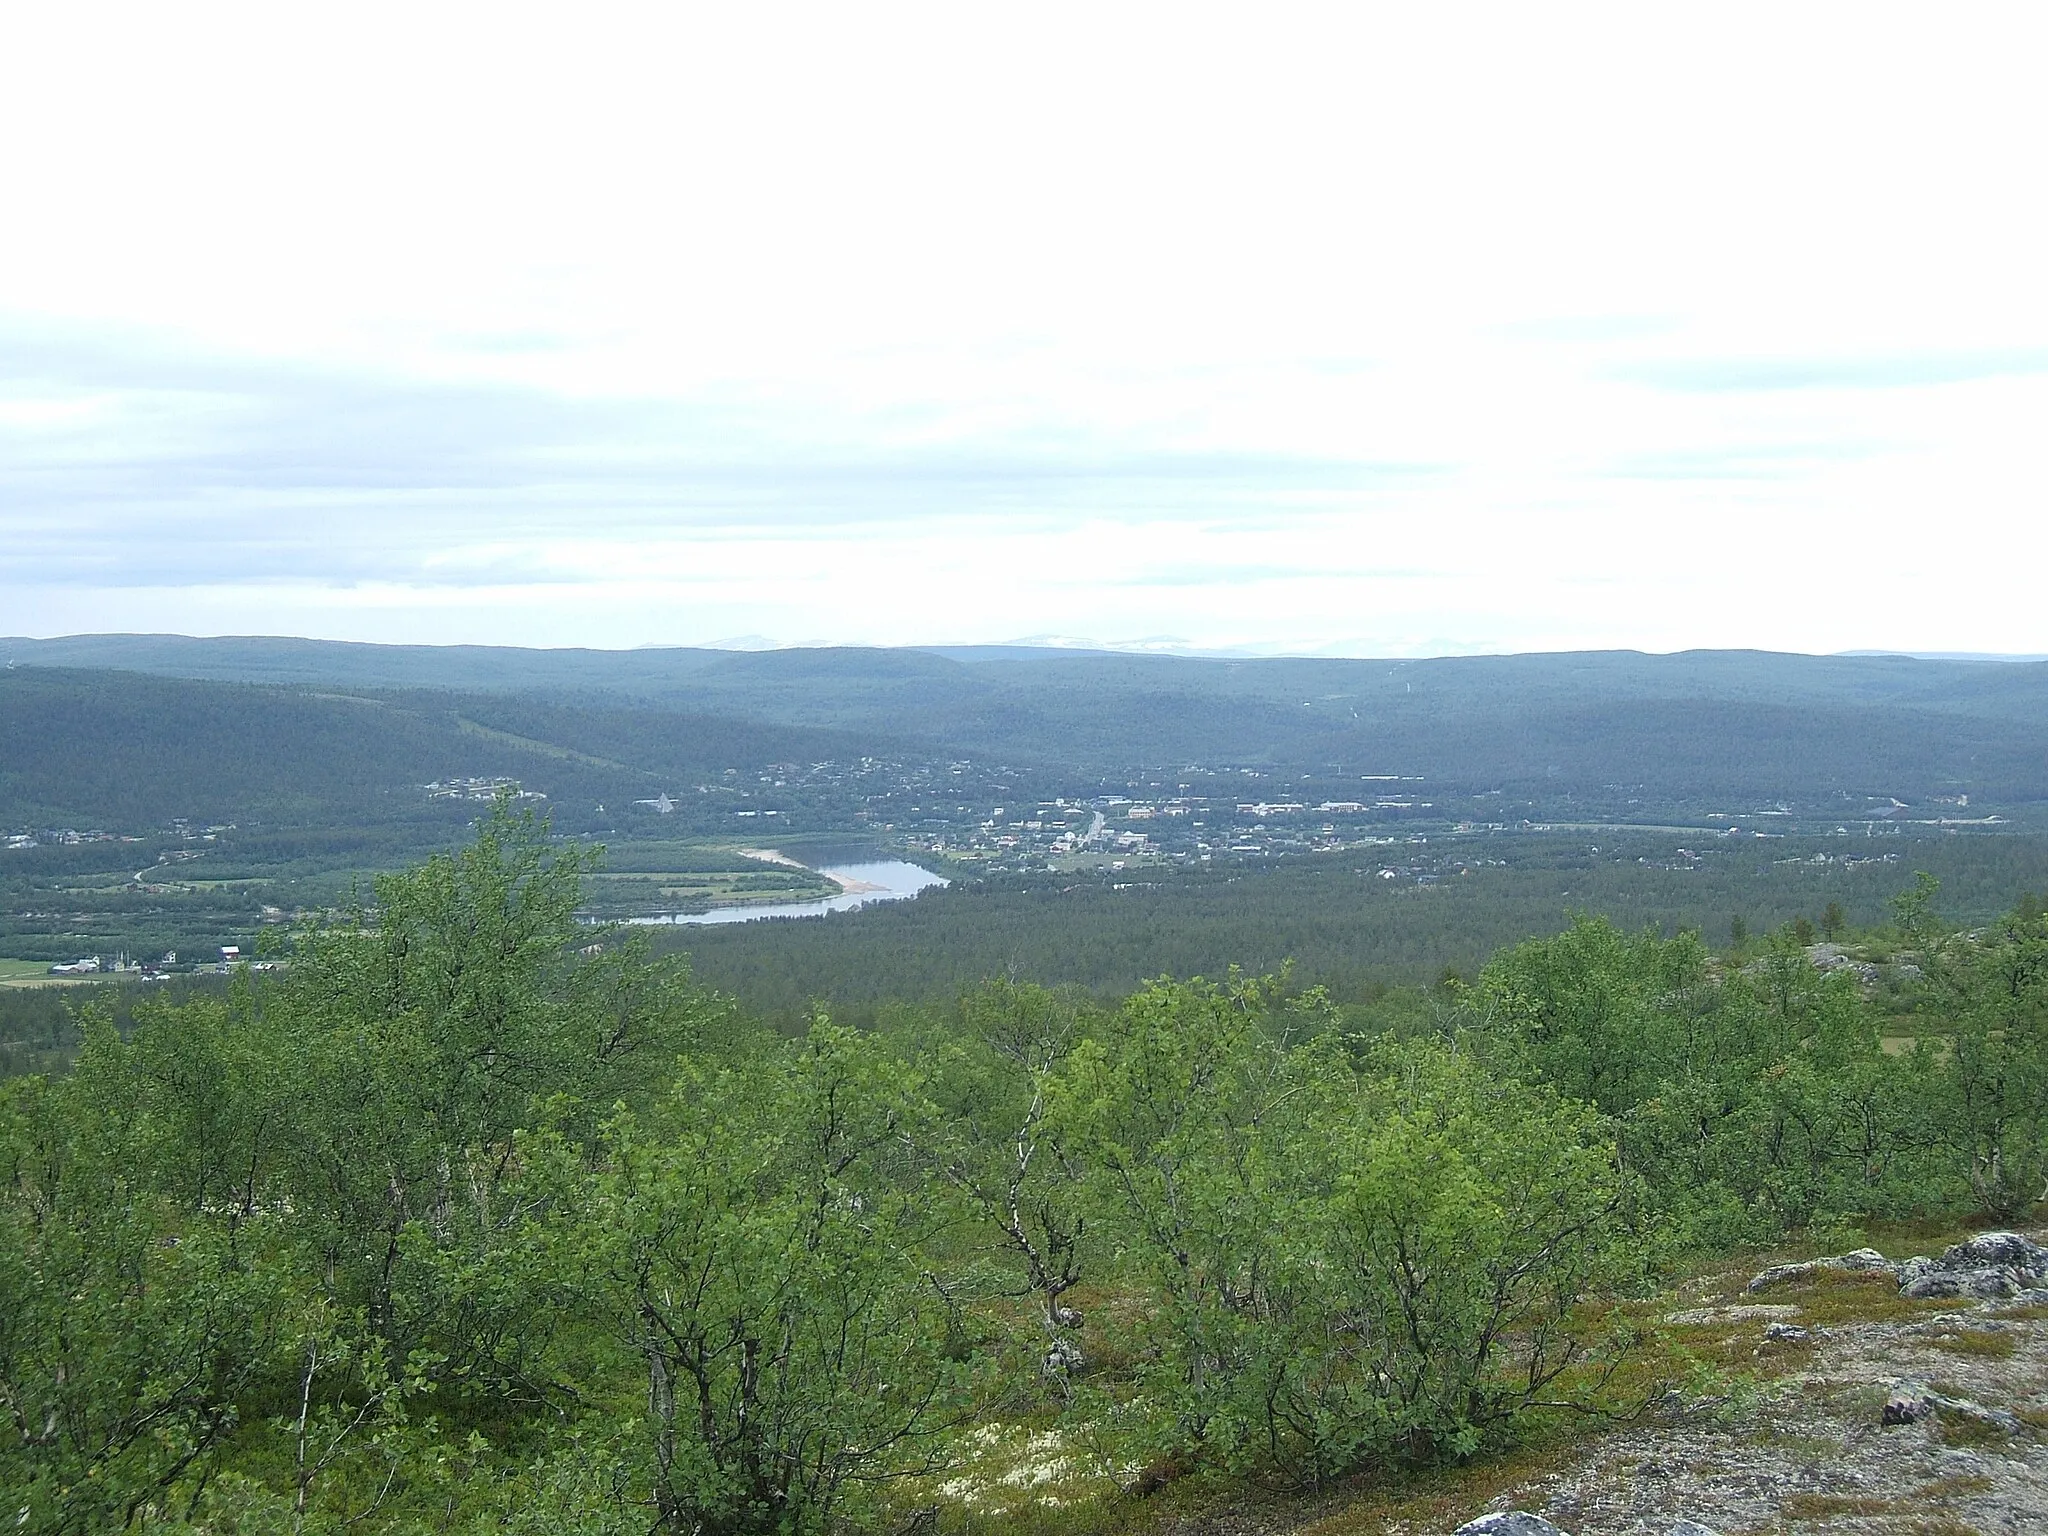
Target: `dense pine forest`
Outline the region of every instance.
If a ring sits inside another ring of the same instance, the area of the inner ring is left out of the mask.
[[[1897,880],[1890,903],[1711,937],[1582,917],[1375,1013],[1293,975],[1223,969],[1104,991],[997,978],[874,1014],[864,1029],[824,1012],[766,1022],[631,938],[577,921],[592,857],[502,799],[465,847],[377,880],[364,905],[293,926],[283,968],[92,1018],[72,1069],[0,1084],[0,1481],[17,1530],[757,1532],[1112,1528],[1145,1500],[1205,1489],[1316,1488],[1477,1458],[1643,1402],[1714,1367],[1674,1349],[1639,1302],[1697,1255],[1814,1234],[1840,1244],[1888,1221],[2021,1218],[2048,1190],[2048,918],[2030,897],[1995,920],[1958,927],[1935,877]]]
[[[655,929],[657,948],[687,954],[698,976],[760,1015],[793,1024],[815,1003],[867,1025],[895,1005],[941,1004],[986,977],[1005,975],[1078,988],[1105,1000],[1160,974],[1220,975],[1233,964],[1259,973],[1288,969],[1296,985],[1321,987],[1343,1011],[1411,1005],[1411,993],[1452,973],[1471,978],[1498,949],[1567,927],[1576,913],[1604,917],[1624,930],[1699,931],[1720,946],[1801,922],[1817,928],[1831,908],[1857,929],[1886,924],[1893,900],[1924,870],[1941,880],[1945,910],[1960,922],[1991,921],[2026,890],[2048,890],[2048,839],[2026,834],[1879,840],[1823,838],[1717,842],[1603,832],[1575,836],[1495,837],[1308,857],[1266,865],[979,881],[817,921],[765,921],[711,929]]]

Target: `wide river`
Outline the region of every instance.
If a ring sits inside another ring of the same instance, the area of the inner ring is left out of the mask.
[[[854,909],[872,903],[910,898],[927,888],[950,884],[947,879],[906,861],[892,860],[820,867],[819,872],[849,887],[839,895],[812,901],[722,908],[695,914],[673,914],[627,919],[630,923],[646,925],[697,925],[726,924],[772,918],[801,917]]]

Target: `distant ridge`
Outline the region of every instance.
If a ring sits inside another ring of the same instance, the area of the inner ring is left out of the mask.
[[[1848,657],[1900,657],[1913,660],[2006,663],[2035,663],[2048,661],[2048,653],[2005,653],[1918,651],[1852,650],[1832,654]]]
[[[290,638],[90,635],[0,642],[0,823],[120,821],[261,807],[273,823],[304,814],[385,816],[449,774],[514,776],[547,793],[568,825],[610,826],[619,804],[777,763],[894,762],[943,804],[953,773],[991,772],[1057,795],[1134,783],[1166,794],[1183,778],[1243,773],[1247,802],[1285,804],[1284,781],[1421,779],[1428,799],[1475,823],[1617,819],[1695,825],[1791,806],[1844,825],[1899,805],[1941,825],[2048,816],[2048,663],[1702,650],[1665,655],[1618,651],[1415,659],[1221,658],[1023,647],[584,650],[375,645]]]
[[[1775,656],[1787,658],[2026,664],[2048,662],[2048,654],[1860,648],[1828,653],[1780,652],[1745,649],[1693,649],[1666,653],[1628,649],[1478,652],[1448,647],[1440,653],[1379,657],[1339,654],[1320,648],[1296,651],[1250,646],[1202,648],[1168,636],[1123,643],[1053,635],[1028,636],[1004,642],[883,646],[784,643],[758,635],[731,636],[695,645],[646,644],[621,648],[399,643],[316,639],[275,635],[196,636],[154,632],[105,632],[42,638],[0,636],[0,659],[47,665],[116,666],[186,675],[212,675],[187,668],[220,669],[246,681],[249,669],[267,663],[283,673],[318,657],[324,678],[338,657],[463,660],[478,668],[519,658],[639,658],[643,664],[797,652],[923,653],[965,662],[1036,660],[1089,656],[1229,661],[1354,663],[1388,665],[1551,656]]]

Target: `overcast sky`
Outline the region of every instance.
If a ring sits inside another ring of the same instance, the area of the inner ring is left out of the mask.
[[[2048,208],[2043,207],[2048,15],[2037,6],[967,6],[349,6],[18,7],[0,41],[0,635],[136,630],[536,644],[974,642],[1034,636],[1369,655],[1620,646],[2048,651]]]

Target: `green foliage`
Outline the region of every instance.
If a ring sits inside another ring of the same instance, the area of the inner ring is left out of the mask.
[[[1267,987],[1158,984],[1130,1000],[1104,1044],[1076,1052],[1073,1091],[1096,1130],[1091,1145],[1119,1238],[1159,1297],[1160,1351],[1119,1416],[1138,1454],[1312,1481],[1378,1465],[1470,1455],[1584,1359],[1626,1342],[1587,1338],[1580,1303],[1642,1283],[1647,1246],[1624,1218],[1626,1186],[1610,1137],[1593,1111],[1489,1072],[1469,1055],[1434,1041],[1388,1047],[1355,1071],[1327,1032],[1296,1034]]]
[[[90,1532],[121,1525],[219,1447],[237,1426],[243,1402],[272,1366],[296,1305],[291,1277],[268,1262],[263,1238],[206,1213],[176,1219],[169,1200],[151,1185],[146,1104],[110,1030],[100,1029],[74,1073],[57,1083],[27,1078],[0,1088],[0,1400],[0,1478],[15,1529],[33,1532]]]
[[[697,1027],[701,1011],[681,971],[648,964],[631,945],[580,955],[589,933],[574,921],[585,855],[551,848],[534,819],[500,808],[467,850],[378,882],[376,912],[303,934],[289,975],[265,1002],[266,1027],[291,1044],[295,1074],[282,1117],[294,1134],[275,1150],[273,1175],[346,1306],[365,1308],[373,1327],[403,1347],[441,1351],[449,1375],[532,1382],[530,1354],[549,1314],[530,1295],[501,1287],[507,1235],[524,1216],[515,1181],[517,1131],[546,1123],[588,1147],[613,1101],[643,1096],[648,1069],[663,1067]]]
[[[287,969],[137,1006],[127,1036],[91,1011],[74,1071],[0,1084],[0,1482],[25,1536],[148,1525],[195,1532],[674,1530],[733,1536],[887,1530],[954,1496],[953,1463],[1024,1442],[1096,1447],[1127,1482],[1197,1472],[1300,1484],[1471,1456],[1511,1440],[1534,1412],[1605,1407],[1632,1336],[1612,1321],[1675,1248],[1849,1232],[1875,1218],[2022,1213],[2048,1180],[2048,921],[2038,900],[1968,933],[1941,919],[1931,878],[1902,897],[1878,967],[1805,945],[1791,923],[1734,956],[1593,917],[1501,951],[1480,971],[1348,1009],[1286,975],[1143,983],[1113,1004],[1008,979],[971,988],[943,1007],[896,1005],[866,1034],[814,1012],[797,1031],[750,1029],[678,968],[577,920],[589,859],[501,803],[466,848],[377,882],[374,904],[299,933]]]
[[[857,1518],[881,1485],[936,1464],[933,1440],[956,1405],[956,1374],[943,1357],[947,1310],[918,1257],[931,1218],[906,1170],[906,1131],[922,1114],[914,1082],[876,1045],[819,1020],[805,1039],[737,1070],[684,1072],[672,1100],[646,1122],[624,1119],[611,1130],[605,1170],[595,1177],[586,1218],[600,1259],[602,1304],[647,1370],[654,1505],[665,1529],[735,1535],[820,1530],[837,1517]]]
[[[2048,924],[2035,901],[2027,901],[1989,928],[1966,934],[1945,933],[1931,906],[1939,888],[1924,877],[1920,885],[1899,903],[1899,926],[1916,946],[1923,977],[1923,1009],[1941,1020],[1946,1067],[1933,1078],[1952,1145],[1965,1161],[1969,1188],[1984,1210],[2008,1220],[2048,1197]]]
[[[243,978],[224,996],[142,1009],[126,1042],[102,1021],[69,1077],[10,1084],[6,1136],[4,1387],[24,1486],[41,1487],[27,1529],[86,1529],[155,1498],[227,1443],[281,1444],[293,1519],[361,1519],[436,1463],[438,1432],[417,1408],[435,1395],[462,1414],[573,1401],[552,1351],[577,1268],[529,1236],[558,1191],[529,1177],[519,1155],[520,1133],[538,1127],[594,1156],[601,1124],[620,1100],[639,1100],[706,1019],[716,1017],[675,966],[651,963],[630,946],[586,954],[592,934],[574,920],[583,858],[555,856],[542,826],[501,805],[468,850],[379,883],[378,906],[344,925],[307,931],[284,979]]]
[[[1086,1042],[1073,1054],[1062,1114],[1084,1129],[1083,1151],[1095,1168],[1099,1206],[1113,1223],[1117,1240],[1157,1301],[1158,1355],[1140,1374],[1140,1395],[1127,1407],[1127,1433],[1146,1457],[1202,1455],[1237,1468],[1256,1463],[1267,1421],[1258,1406],[1282,1378],[1299,1339],[1283,1304],[1304,1259],[1297,1245],[1302,1209],[1332,1178],[1310,1129],[1342,1100],[1344,1058],[1332,1032],[1297,1041],[1289,1028],[1305,1010],[1281,1010],[1270,984],[1233,978],[1226,984],[1156,982],[1128,999],[1103,1039]]]
[[[2048,1033],[2043,1026],[2044,933],[2039,917],[2017,913],[1973,935],[1950,934],[1933,911],[1936,884],[1924,875],[1898,903],[1900,929],[1922,973],[1908,1018],[1888,1018],[1867,1000],[1852,972],[1820,970],[1793,932],[1783,933],[1734,973],[1714,978],[1695,939],[1624,935],[1600,920],[1582,920],[1564,935],[1520,945],[1489,964],[1480,991],[1496,1029],[1489,1048],[1567,1094],[1593,1102],[1618,1118],[1629,1163],[1651,1181],[1664,1208],[1682,1217],[1703,1242],[1769,1240],[1806,1225],[1869,1217],[1903,1219],[1964,1206],[2008,1220],[2048,1194]]]
[[[1049,1376],[1064,1376],[1086,1360],[1077,1334],[1085,1319],[1063,1299],[1103,1257],[1089,1206],[1083,1127],[1076,1122],[1066,1087],[1070,1056],[1096,1019],[1081,998],[999,979],[963,998],[957,1034],[930,1043],[935,1108],[920,1136],[921,1148],[940,1180],[964,1207],[981,1251],[1005,1269],[1005,1293],[1035,1298],[1041,1363]]]
[[[1530,941],[1494,958],[1481,977],[1481,997],[1531,1068],[1562,1092],[1612,1113],[1640,1099],[1646,1086],[1670,1066],[1674,1055],[1700,1043],[1656,1026],[1663,1018],[1683,1015],[1681,999],[1700,994],[1705,980],[1706,951],[1694,934],[1666,942],[1653,933],[1627,936],[1606,921],[1581,918],[1555,938]]]
[[[1391,1445],[1411,1459],[1469,1454],[1528,1405],[1552,1394],[1587,1402],[1586,1384],[1563,1391],[1559,1378],[1589,1360],[1611,1366],[1631,1341],[1578,1315],[1583,1301],[1637,1292],[1653,1274],[1657,1237],[1643,1228],[1641,1192],[1619,1167],[1611,1130],[1591,1108],[1488,1072],[1469,1055],[1431,1042],[1389,1049],[1374,1062],[1352,1118],[1335,1202],[1328,1213],[1328,1259],[1314,1292],[1332,1310],[1324,1336],[1343,1341],[1340,1380],[1347,1386],[1348,1454],[1384,1457]],[[1317,1408],[1327,1416],[1328,1394],[1317,1394]]]

